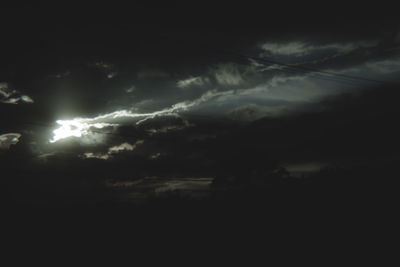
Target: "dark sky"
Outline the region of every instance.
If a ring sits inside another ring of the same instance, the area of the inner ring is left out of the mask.
[[[283,166],[294,172],[339,163],[397,160],[398,146],[394,124],[398,114],[396,89],[400,80],[400,25],[389,7],[382,9],[371,6],[290,5],[285,3],[272,5],[219,3],[186,3],[174,2],[160,6],[151,2],[131,5],[75,5],[66,3],[58,5],[40,4],[6,9],[1,26],[0,105],[0,153],[13,186],[31,184],[26,180],[32,178],[33,184],[69,188],[69,177],[78,177],[102,182],[108,179],[126,180],[147,177],[214,177],[223,173],[250,172],[262,165],[267,169]],[[59,185],[49,185],[47,177],[61,176]],[[43,177],[39,182],[32,177]]]

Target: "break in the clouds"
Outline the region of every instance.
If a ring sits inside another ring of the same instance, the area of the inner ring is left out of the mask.
[[[135,91],[134,90],[136,89],[136,87],[132,85],[132,86],[129,87],[125,89],[126,94],[127,93],[131,93]]]
[[[58,79],[59,79],[67,77],[71,75],[71,71],[67,70],[65,71],[52,76],[50,77],[54,77]]]
[[[144,140],[139,140],[134,144],[132,145],[128,143],[122,143],[121,145],[110,147],[108,152],[111,154],[116,153],[118,153],[122,151],[131,151],[135,149],[137,145],[143,144],[144,142]]]
[[[0,85],[0,102],[10,104],[18,104],[22,102],[25,103],[34,103],[33,99],[27,95],[22,94],[18,91],[14,89],[9,88],[9,84],[5,82],[1,82]]]
[[[228,117],[229,117],[234,120],[245,121],[252,121],[263,118],[263,117],[268,116],[274,116],[278,114],[281,114],[287,110],[287,106],[283,104],[282,105],[270,106],[263,106],[254,104],[251,104],[243,106],[234,109],[228,112]]]
[[[366,66],[368,68],[375,72],[382,74],[389,74],[393,73],[398,72],[400,71],[400,57],[396,57],[398,58],[380,60],[372,62],[367,63]]]
[[[8,134],[4,134],[0,135],[0,150],[9,149],[11,145],[14,145],[18,143],[21,136],[21,134],[17,133],[6,133]]]

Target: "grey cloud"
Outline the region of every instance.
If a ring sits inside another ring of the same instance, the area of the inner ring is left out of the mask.
[[[354,66],[348,67],[343,68],[327,69],[328,72],[333,72],[341,74],[352,75],[358,76],[365,77],[369,79],[376,79],[380,80],[380,79],[389,81],[391,80],[395,82],[398,81],[398,76],[397,78],[396,73],[400,72],[400,57],[393,57],[395,58],[377,59],[368,61]],[[383,75],[386,75],[386,77],[382,78]]]
[[[107,78],[110,79],[111,79],[117,76],[118,74],[118,73],[114,71],[115,72],[111,72],[107,74]]]
[[[180,120],[179,122],[175,121],[169,125],[164,126],[160,127],[153,127],[145,131],[151,136],[155,135],[156,134],[160,134],[169,132],[174,131],[182,130],[186,128],[194,126],[195,125],[191,123],[187,120],[186,119],[182,119],[178,114],[173,114],[175,115],[170,115],[179,118]]]
[[[176,191],[185,192],[193,198],[199,197],[203,197],[208,191],[214,178],[169,178],[150,177],[146,177],[140,180],[132,181],[120,181],[106,180],[106,186],[114,188],[124,188],[129,187],[131,196],[136,196],[137,200],[142,200],[154,194],[158,195],[162,195],[166,193]]]
[[[309,75],[297,75],[293,76],[275,76],[269,81],[269,85],[273,87],[275,87],[280,84],[283,83],[290,81],[298,81],[303,80]]]
[[[19,104],[20,102],[29,103],[34,103],[33,99],[27,95],[22,94],[18,91],[14,89],[10,89],[7,82],[1,82],[0,85],[0,102],[10,104]]]
[[[92,64],[93,66],[101,69],[110,70],[115,68],[114,64],[108,63],[101,61],[100,62],[96,62]]]
[[[180,88],[186,88],[194,86],[203,86],[210,83],[210,79],[207,77],[202,77],[199,76],[195,77],[190,77],[186,79],[178,81],[176,85]]]
[[[110,156],[109,154],[97,153],[89,152],[87,152],[83,154],[82,158],[89,158],[87,159],[93,158],[98,159],[107,160],[111,157]]]
[[[146,109],[147,107],[147,110],[149,106],[152,106],[157,102],[153,99],[146,99],[141,101],[140,101],[136,103],[135,102],[134,108],[135,110]]]
[[[297,41],[292,42],[284,43],[273,43],[271,42],[262,44],[261,47],[267,54],[275,55],[288,56],[295,56],[297,57],[309,55],[313,53],[324,51],[333,51],[339,54],[347,54],[358,49],[363,48],[367,48],[374,47],[378,45],[378,41],[361,41],[338,43],[333,43],[318,45],[309,44],[305,42]]]
[[[400,58],[396,58],[392,59],[388,59],[371,62],[367,63],[366,66],[372,70],[381,74],[388,74],[400,71]]]
[[[132,145],[128,143],[123,143],[117,146],[110,147],[108,151],[109,154],[118,153],[122,151],[131,151],[135,149],[137,145],[143,144],[144,142],[143,140],[139,140],[134,144]]]
[[[116,146],[109,147],[108,151],[106,153],[96,152],[86,152],[80,157],[84,158],[93,158],[105,160],[111,159],[114,155],[120,153],[124,151],[132,151],[138,146],[136,145],[140,145],[144,143],[144,140],[138,140],[134,145],[130,144],[126,142]]]
[[[9,133],[1,135],[0,136],[0,150],[9,149],[10,146],[13,145],[17,144],[19,141],[20,136],[21,138],[21,134],[17,133]]]
[[[262,45],[261,46],[262,49],[271,54],[276,55],[303,55],[308,52],[308,49],[306,48],[306,44],[302,42],[291,42],[286,44],[278,43],[266,43]]]
[[[395,38],[395,42],[398,43],[400,43],[400,31],[399,31],[396,36]]]
[[[296,88],[297,92],[296,95],[303,93],[302,88],[298,83],[306,81],[310,74],[303,74],[305,75],[285,76],[274,76],[267,81],[259,84],[253,87],[222,92],[217,92],[211,91],[207,92],[207,95],[213,95],[216,99],[217,102],[226,102],[231,100],[234,98],[240,98],[253,96],[262,99],[271,98],[281,98],[287,100],[301,100],[299,99],[291,99],[294,98],[289,96],[284,97],[284,92],[281,92],[286,90],[285,86],[289,86],[292,83],[296,83]],[[305,85],[310,87],[310,84]],[[277,91],[279,96],[277,97]]]
[[[245,81],[242,74],[239,69],[237,65],[232,63],[223,63],[225,64],[220,64],[213,70],[213,74],[217,82],[221,85],[233,86],[237,86],[243,84]]]
[[[297,177],[302,175],[318,171],[327,166],[328,165],[327,163],[317,162],[305,162],[307,163],[303,163],[287,164],[283,165],[284,168],[293,175]]]
[[[150,159],[154,160],[160,157],[161,155],[161,153],[159,152],[150,156]]]
[[[165,181],[160,181],[158,185],[159,186],[154,186],[154,192],[157,194],[165,193],[165,192],[181,190],[184,191],[195,191],[193,192],[208,190],[208,189],[212,182],[213,178],[187,178],[185,179],[175,179],[177,180],[172,179]]]
[[[228,117],[235,120],[244,121],[252,121],[268,116],[275,116],[281,114],[286,111],[288,109],[287,105],[273,106],[262,106],[255,104],[250,104],[248,105],[242,106],[234,109],[228,112]]]

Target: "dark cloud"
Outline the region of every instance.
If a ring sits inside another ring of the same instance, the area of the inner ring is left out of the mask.
[[[113,202],[116,195],[125,197],[122,187],[136,187],[134,194],[142,194],[142,190],[162,192],[193,190],[208,187],[211,180],[219,191],[218,184],[265,185],[271,186],[277,178],[287,177],[282,166],[294,172],[308,171],[336,164],[370,163],[390,159],[396,162],[398,150],[396,120],[398,115],[396,86],[371,80],[383,80],[393,84],[398,82],[399,69],[396,38],[398,30],[389,18],[381,23],[369,19],[353,21],[346,17],[340,22],[322,19],[298,22],[295,17],[308,17],[292,7],[282,20],[282,13],[258,16],[254,8],[234,8],[216,5],[212,17],[200,15],[202,23],[195,22],[196,15],[172,8],[168,14],[155,9],[150,17],[138,14],[138,23],[58,24],[37,27],[38,20],[32,20],[33,25],[5,29],[11,35],[5,46],[0,79],[27,90],[24,96],[1,83],[1,102],[29,102],[29,94],[35,99],[35,105],[0,105],[2,134],[0,145],[8,150],[0,155],[5,171],[10,174],[5,182],[14,198],[26,203],[42,200],[47,203],[78,202]],[[242,16],[235,16],[238,10],[249,13],[255,19],[250,23]],[[343,75],[364,77],[370,80],[347,77]],[[220,15],[230,13],[231,21]],[[183,179],[193,179],[209,177],[207,181]],[[148,177],[155,177],[152,183],[147,183]]]

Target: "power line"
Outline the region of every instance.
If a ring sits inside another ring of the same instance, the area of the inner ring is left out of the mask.
[[[311,75],[307,77],[314,79],[317,79],[334,82],[340,83],[353,86],[358,85],[360,84],[355,80],[351,80],[335,79],[334,77],[328,76],[323,75],[319,73],[312,72],[310,73],[320,75],[318,76]],[[283,69],[277,68],[272,70],[277,71],[278,71],[286,73],[297,74],[306,74],[311,72],[307,72],[306,72],[294,69]],[[246,66],[248,66],[247,64],[241,63],[236,63],[238,64]]]
[[[344,74],[328,71],[322,70],[317,68],[313,68],[302,65],[294,64],[289,64],[270,59],[251,56],[245,55],[238,53],[230,51],[219,51],[220,53],[233,55],[237,57],[256,60],[257,61],[265,62],[271,64],[273,64],[286,67],[290,69],[294,69],[299,70],[310,72],[316,72],[316,73],[328,75],[347,79],[364,81],[376,83],[388,84],[392,85],[397,84],[393,82],[390,82],[386,81],[367,78],[359,76],[350,75]]]

